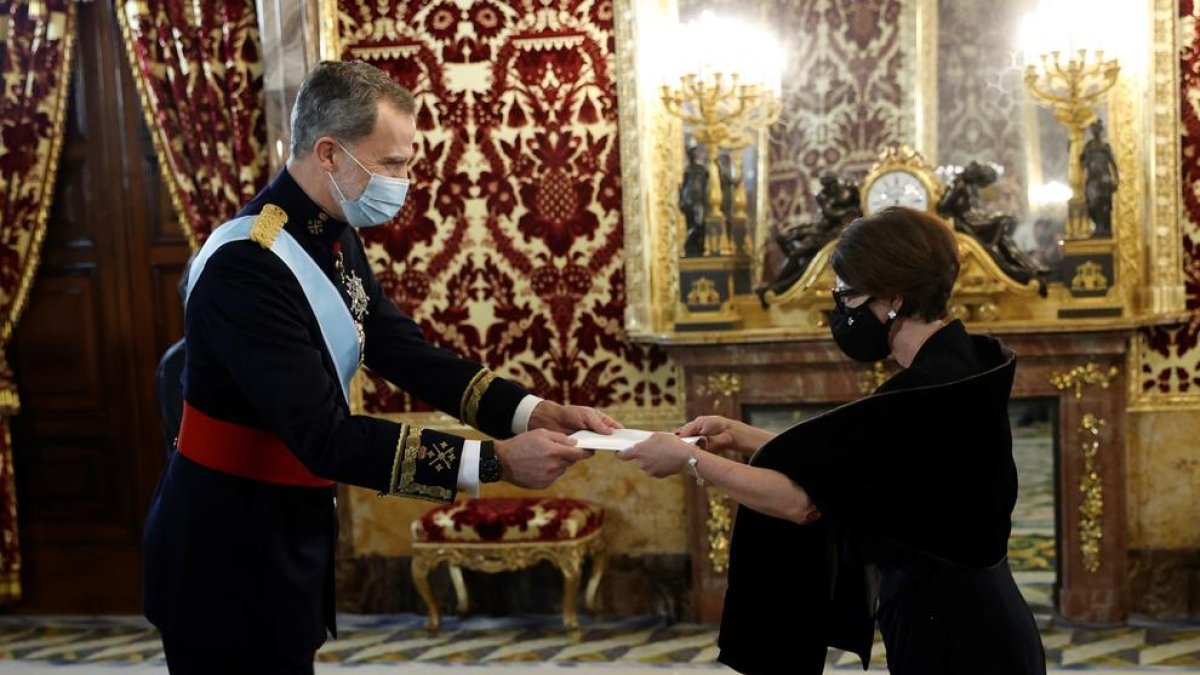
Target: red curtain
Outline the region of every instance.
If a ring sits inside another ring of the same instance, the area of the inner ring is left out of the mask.
[[[19,412],[19,397],[4,352],[25,304],[36,270],[49,212],[64,133],[64,119],[70,81],[70,65],[75,29],[74,0],[0,0],[0,211],[0,331],[0,602],[10,602],[20,598],[20,550],[18,545],[16,501],[8,417]]]
[[[197,247],[214,227],[231,218],[265,183],[267,169],[263,68],[254,0],[210,0],[199,4],[190,0],[128,0],[117,3],[117,16],[159,162],[175,208],[193,248]]]

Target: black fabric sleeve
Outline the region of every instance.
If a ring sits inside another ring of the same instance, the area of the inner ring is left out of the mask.
[[[250,242],[235,242],[213,255],[191,294],[187,310],[189,348],[198,351],[197,358],[213,357],[210,366],[224,370],[250,407],[248,418],[280,438],[313,475],[384,492],[449,502],[454,498],[463,439],[374,418],[350,415],[339,383],[333,377],[321,334],[297,280],[279,259]],[[188,399],[205,413],[201,400]]]
[[[529,392],[515,383],[495,375],[480,365],[430,343],[414,320],[399,310],[385,294],[362,258],[364,281],[370,301],[364,327],[366,334],[365,365],[405,391],[493,437],[501,439],[511,437],[513,417],[520,402]]]

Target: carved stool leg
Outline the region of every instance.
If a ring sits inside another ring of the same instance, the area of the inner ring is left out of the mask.
[[[577,605],[577,598],[579,590],[582,562],[582,551],[572,550],[558,560],[564,579],[563,619],[565,628],[569,630],[575,630],[579,628]]]
[[[456,595],[458,611],[459,615],[465,617],[469,611],[469,603],[462,572],[462,568],[458,565],[450,564],[449,569],[450,575]]]
[[[594,615],[596,611],[596,597],[600,581],[607,568],[607,551],[602,539],[597,538],[593,551],[593,563],[585,595],[585,607],[588,612]]]
[[[420,550],[414,550],[412,562],[412,577],[417,590],[427,607],[429,612],[428,625],[429,630],[436,632],[440,629],[440,615],[436,599],[433,594],[428,577],[432,564],[430,557]]]

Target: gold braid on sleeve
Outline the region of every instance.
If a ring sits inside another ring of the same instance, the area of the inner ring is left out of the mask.
[[[398,438],[396,448],[390,479],[386,491],[379,495],[382,496],[395,493],[397,488],[397,481],[402,462],[406,441],[411,428],[406,424],[402,424]]]
[[[428,485],[417,480],[418,461],[426,454],[422,442],[423,428],[404,424],[398,442],[388,492],[379,496],[399,496],[410,497],[443,503],[448,503],[454,499],[454,490],[437,485]]]
[[[491,384],[498,376],[487,368],[481,368],[479,372],[474,376],[465,389],[460,404],[460,420],[469,426],[477,428],[477,415],[482,398]]]

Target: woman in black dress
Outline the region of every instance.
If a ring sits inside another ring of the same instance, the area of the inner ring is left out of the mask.
[[[1045,673],[1044,653],[1033,618],[1015,584],[1005,556],[1017,486],[1007,408],[1016,356],[994,338],[968,334],[959,320],[945,322],[947,303],[959,271],[956,242],[949,228],[931,215],[895,207],[855,221],[843,232],[830,262],[837,277],[830,323],[834,341],[852,359],[868,363],[892,356],[903,369],[872,395],[801,423],[778,436],[723,417],[700,417],[675,433],[705,436],[708,453],[662,433],[621,454],[656,477],[684,473],[723,490],[740,504],[731,541],[729,580],[719,642],[722,662],[743,673],[821,673],[829,645],[857,653],[867,665],[876,620],[884,637],[889,671],[895,675],[1024,675]],[[755,453],[748,466],[713,453],[727,448]]]

